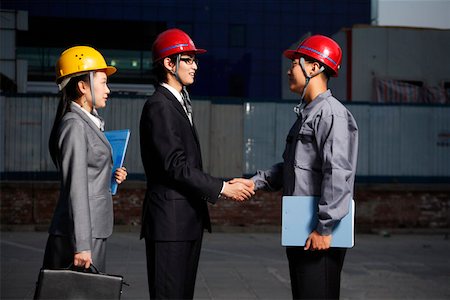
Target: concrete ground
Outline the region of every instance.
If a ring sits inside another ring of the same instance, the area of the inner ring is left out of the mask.
[[[450,299],[450,241],[447,235],[443,234],[394,234],[389,236],[362,234],[356,236],[356,246],[347,252],[341,285],[341,299]],[[276,233],[214,233],[205,235],[194,299],[291,299],[289,275],[284,249],[280,244],[280,235]],[[47,236],[46,232],[22,231],[0,232],[1,268],[1,299],[31,299],[42,259]],[[137,232],[115,232],[108,242],[107,272],[111,274],[121,274],[130,286],[124,286],[122,299],[148,299],[147,278],[146,274],[144,242],[139,240]]]

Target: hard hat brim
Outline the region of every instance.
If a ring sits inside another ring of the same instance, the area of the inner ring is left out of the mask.
[[[153,64],[154,65],[165,58],[166,57],[170,57],[168,56],[174,55],[188,53],[192,53],[196,55],[199,54],[203,54],[207,52],[207,50],[203,49],[197,49],[193,50],[190,50],[179,52],[165,56],[162,56],[156,59],[154,59]]]
[[[108,66],[105,70],[107,76],[109,76],[117,72],[117,68],[116,68],[112,66]]]
[[[203,49],[195,49],[193,50],[180,51],[179,53],[175,53],[178,54],[192,53],[197,55],[198,54],[202,54],[207,52],[207,50]]]
[[[301,55],[302,54],[294,50],[285,50],[283,53],[283,55],[287,58],[292,60],[293,59],[299,58]]]
[[[207,50],[203,49],[196,49],[195,52],[197,54],[202,54],[207,52]]]
[[[112,66],[107,66],[106,68],[98,69],[89,69],[74,73],[63,76],[58,77],[56,80],[57,83],[61,82],[64,78],[71,77],[73,77],[88,73],[92,71],[104,71],[108,77],[109,76],[112,75],[117,72],[117,68],[116,68]]]

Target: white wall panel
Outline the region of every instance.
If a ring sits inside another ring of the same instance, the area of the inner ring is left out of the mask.
[[[364,27],[362,28],[353,28],[352,35],[352,80],[351,84],[352,90],[352,101],[362,101],[372,98],[372,88],[374,76],[379,76],[385,74],[389,64],[387,48],[387,28],[380,28]],[[344,55],[348,55],[348,53],[344,53]]]

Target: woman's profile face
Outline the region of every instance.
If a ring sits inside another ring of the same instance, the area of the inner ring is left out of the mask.
[[[91,84],[83,81],[79,87],[81,91],[84,95],[86,102],[91,110],[93,106],[92,104],[93,102],[92,93],[95,97],[95,108],[104,108],[106,105],[110,91],[107,85],[107,74],[103,71],[96,71],[93,75],[93,90],[91,94]]]
[[[98,71],[94,73],[94,82],[93,87],[94,85],[95,104],[95,108],[102,108],[106,107],[106,103],[108,99],[109,93],[110,95],[110,90],[107,85],[107,76],[105,72],[103,71]]]

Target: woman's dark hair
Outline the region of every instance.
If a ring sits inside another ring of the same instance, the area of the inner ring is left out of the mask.
[[[58,150],[57,139],[58,132],[61,121],[65,114],[70,111],[70,105],[72,101],[76,100],[82,96],[82,94],[78,87],[78,82],[81,81],[89,82],[89,74],[85,74],[83,75],[77,76],[70,79],[70,80],[60,93],[60,98],[57,109],[52,129],[50,135],[48,145],[51,158],[56,167],[59,168],[57,161],[57,154]]]

